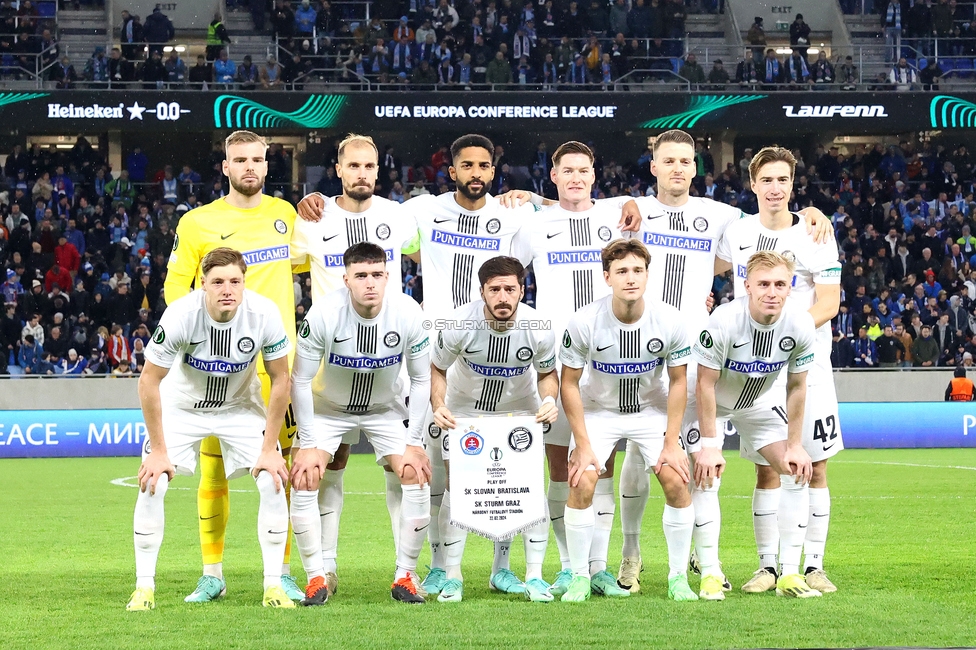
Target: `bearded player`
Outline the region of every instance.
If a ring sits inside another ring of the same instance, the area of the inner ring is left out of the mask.
[[[402,211],[398,203],[374,195],[378,166],[378,152],[371,137],[351,133],[339,143],[336,172],[342,183],[343,193],[327,202],[320,221],[297,220],[291,244],[291,257],[294,264],[310,263],[313,305],[319,303],[331,292],[344,286],[344,254],[349,247],[367,241],[380,246],[385,251],[387,271],[393,277],[399,279],[401,274],[401,253],[419,262],[419,246],[416,241],[417,223]],[[343,507],[343,477],[352,445],[359,441],[360,429],[354,428],[349,430],[332,457],[318,487],[322,509],[322,555],[325,559],[324,580],[330,594],[335,592],[338,582],[336,562],[339,524]],[[394,544],[398,544],[400,509],[402,497],[401,481],[389,465],[385,465],[386,500],[392,523]],[[410,383],[401,376],[401,383],[405,389]]]
[[[261,194],[268,168],[266,157],[267,144],[263,137],[248,131],[236,131],[225,139],[225,160],[222,167],[231,184],[227,196],[185,214],[177,227],[173,250],[169,259],[164,295],[168,305],[189,292],[194,284],[200,285],[201,262],[208,252],[218,247],[230,247],[242,252],[248,268],[248,288],[272,300],[278,308],[293,350],[296,336],[294,294],[289,248],[295,217],[295,210],[285,201]],[[227,593],[222,571],[225,532],[229,513],[229,492],[220,447],[215,437],[203,440],[200,452],[201,480],[198,491],[198,510],[204,569],[195,591],[185,598],[187,602],[208,602],[216,599]],[[289,564],[291,536],[289,532],[282,570],[282,587],[292,600],[301,600],[305,595],[290,575]],[[289,457],[295,430],[294,418],[288,410],[279,438],[283,456]],[[257,370],[265,402],[270,395],[271,383],[263,363],[259,361]]]

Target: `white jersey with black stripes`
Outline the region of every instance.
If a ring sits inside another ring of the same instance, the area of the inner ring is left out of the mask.
[[[483,300],[477,300],[455,310],[451,318],[452,326],[439,331],[433,351],[432,364],[446,371],[448,388],[445,400],[448,408],[456,412],[506,412],[516,410],[534,412],[538,407],[537,374],[555,371],[555,340],[552,330],[539,328],[540,317],[537,311],[524,304],[518,306],[510,328],[498,332],[487,327]]]
[[[296,220],[291,242],[291,259],[293,264],[300,264],[310,260],[312,284],[312,303],[320,301],[328,294],[344,286],[342,278],[344,273],[343,254],[351,246],[367,240],[383,248],[386,254],[388,271],[395,282],[399,282],[401,277],[401,248],[417,235],[417,225],[409,211],[401,209],[400,204],[374,195],[371,200],[370,208],[363,212],[355,213],[343,210],[334,199],[327,202],[322,219],[317,222],[309,222],[302,219]]]
[[[399,396],[400,388],[397,378],[407,358],[414,358],[428,354],[429,340],[419,305],[410,297],[398,292],[387,292],[380,313],[374,319],[365,319],[356,312],[347,289],[341,288],[312,305],[298,332],[297,355],[315,361],[321,360],[319,371],[312,383],[315,412],[341,412],[353,414],[366,414],[389,409]]]
[[[787,303],[778,319],[770,325],[761,324],[752,318],[749,311],[749,297],[745,296],[715,308],[708,320],[707,327],[698,334],[693,346],[694,357],[698,364],[721,372],[715,391],[719,417],[726,417],[734,412],[749,409],[772,392],[776,404],[782,404],[784,395],[778,390],[772,391],[783,368],[789,373],[806,372],[812,365],[814,358],[815,327],[812,316],[798,305]]]
[[[233,319],[225,323],[219,323],[210,317],[206,308],[204,290],[196,290],[174,301],[165,311],[145,352],[146,359],[157,366],[171,369],[160,385],[160,396],[165,407],[190,410],[228,410],[245,405],[265,411],[256,372],[259,353],[267,362],[287,355],[291,347],[278,309],[270,299],[245,288],[242,300]]]

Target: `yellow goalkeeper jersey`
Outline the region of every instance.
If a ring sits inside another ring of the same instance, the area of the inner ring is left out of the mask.
[[[245,287],[270,299],[277,305],[293,348],[296,337],[294,294],[289,245],[297,215],[293,207],[283,200],[265,195],[259,207],[251,209],[236,208],[221,199],[188,212],[180,219],[176,232],[174,246],[169,259],[163,295],[168,304],[190,292],[194,283],[200,287],[201,261],[209,251],[219,247],[228,247],[241,251],[247,263]],[[262,363],[258,370],[264,371]]]

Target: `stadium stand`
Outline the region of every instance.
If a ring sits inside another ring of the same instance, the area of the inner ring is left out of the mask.
[[[973,4],[955,3],[950,28],[929,38],[918,33],[919,18],[906,9],[904,26],[891,45],[886,39],[887,2],[841,0],[843,36],[812,24],[809,31],[760,33],[736,20],[724,3],[705,0],[618,0],[606,8],[599,3],[527,4],[517,11],[511,0],[447,3],[229,2],[221,19],[147,43],[141,22],[131,29],[90,4],[27,3],[2,3],[0,13],[13,46],[35,48],[36,66],[17,69],[18,49],[2,55],[4,83],[45,84],[52,89],[78,87],[253,89],[334,87],[457,88],[515,85],[527,89],[720,89],[724,91],[787,90],[818,86],[852,90],[897,88],[894,57],[904,58],[915,87],[930,89],[973,77],[976,33],[970,31]],[[160,291],[176,224],[183,213],[224,195],[219,146],[196,171],[183,159],[160,160],[154,153],[128,145],[115,169],[109,165],[105,148],[80,137],[70,149],[28,140],[6,150],[0,206],[0,283],[5,305],[0,336],[0,373],[80,372],[56,340],[69,340],[91,371],[113,371],[124,357],[137,372],[140,324],[150,330],[164,308]],[[913,340],[923,324],[935,325],[940,344],[937,365],[956,365],[976,353],[976,222],[976,163],[965,145],[889,137],[846,143],[809,141],[794,152],[799,161],[792,208],[817,207],[833,220],[843,262],[844,309],[834,324],[842,343],[854,347],[862,324],[875,339],[885,324],[902,322]],[[376,193],[400,202],[422,193],[452,192],[444,142],[384,159]],[[751,150],[738,146],[724,169],[714,163],[707,138],[701,138],[694,192],[755,212],[746,169]],[[654,194],[648,153],[630,161],[599,152],[595,198]],[[492,193],[523,188],[553,197],[547,178],[547,155],[559,142],[547,137],[530,160],[510,160],[500,151]],[[295,203],[313,188],[331,196],[342,191],[325,155],[325,172],[316,184],[298,186],[290,151],[275,143],[269,151],[270,171],[266,190]],[[406,262],[404,288],[422,301],[422,270]],[[295,288],[300,318],[310,303],[307,278],[298,278]],[[717,281],[719,300],[727,296],[728,286]],[[806,58],[793,55],[800,45],[807,48]],[[854,363],[839,353],[838,366]]]

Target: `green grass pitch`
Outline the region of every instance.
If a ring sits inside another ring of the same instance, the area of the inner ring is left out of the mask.
[[[387,648],[646,646],[668,648],[897,646],[976,646],[976,594],[968,577],[976,558],[974,506],[976,499],[976,449],[846,451],[829,464],[833,507],[826,567],[840,592],[807,602],[778,598],[772,593],[746,596],[737,589],[755,569],[751,516],[752,469],[731,452],[722,490],[722,559],[735,589],[724,602],[673,603],[666,599],[666,553],[660,519],[663,501],[656,485],[647,511],[642,542],[645,565],[641,593],[624,601],[595,598],[583,605],[537,604],[488,592],[491,544],[471,535],[465,559],[465,602],[409,607],[389,600],[394,559],[381,472],[366,455],[352,458],[345,476],[346,498],[339,544],[339,592],[326,607],[286,611],[261,608],[261,564],[256,535],[256,492],[247,478],[232,483],[232,517],[224,563],[229,596],[215,604],[191,606],[182,602],[200,574],[194,479],[177,478],[167,498],[167,527],[157,576],[157,610],[133,615],[123,610],[134,584],[131,522],[136,490],[111,482],[137,473],[138,459],[57,459],[0,461],[0,583],[0,648],[239,648],[272,649],[368,647]],[[550,580],[559,567],[554,543],[550,542],[545,574]],[[610,565],[614,571],[620,558],[619,521],[611,544]],[[520,540],[513,547],[513,570],[524,571]],[[297,549],[293,554],[294,573],[303,580]]]

